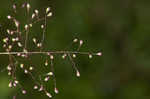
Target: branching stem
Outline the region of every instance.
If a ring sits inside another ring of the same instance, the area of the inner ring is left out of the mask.
[[[29,52],[0,52],[0,55],[10,55],[23,54],[50,54],[48,53],[55,54],[66,54],[64,53],[71,54],[80,54],[87,55],[92,54],[93,55],[97,55],[97,53],[84,52],[72,51],[41,51],[43,52],[36,51],[38,52],[35,51],[31,52],[33,51]]]

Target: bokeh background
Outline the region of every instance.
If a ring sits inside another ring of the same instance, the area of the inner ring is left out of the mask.
[[[78,37],[84,41],[84,45],[82,46],[81,51],[89,51],[95,52],[102,51],[104,55],[100,57],[96,56],[91,59],[88,59],[88,56],[79,55],[77,59],[75,60],[79,69],[81,73],[81,77],[77,78],[74,73],[71,66],[72,64],[67,60],[65,61],[60,58],[60,56],[56,56],[55,65],[55,69],[57,81],[57,85],[60,93],[52,99],[150,99],[150,49],[149,45],[150,37],[150,0],[29,0],[32,9],[36,8],[40,10],[49,6],[51,7],[53,12],[53,16],[48,20],[46,34],[45,45],[45,50],[62,50],[66,48],[70,44],[74,37]],[[44,93],[40,93],[33,90],[32,89],[33,82],[29,76],[26,76],[18,70],[18,78],[23,84],[29,90],[27,95],[23,95],[19,91],[16,99],[48,99]],[[12,13],[12,8],[11,10],[12,2],[9,0],[1,0],[0,7],[0,13],[1,35],[4,31],[4,30],[11,27],[8,22],[6,18],[7,15]],[[0,73],[0,99],[12,99],[13,94],[18,90],[7,88],[8,84],[11,78],[7,76],[7,72],[5,71]],[[33,64],[37,66],[38,71],[42,73],[46,72],[42,64],[45,59],[43,56],[37,55],[31,59]],[[1,55],[0,58],[0,69],[5,68],[9,63],[7,56]],[[23,16],[24,10],[20,9],[20,13],[16,16],[20,21],[25,22],[24,15]],[[37,25],[34,29],[30,35],[35,36],[33,35],[40,36],[40,35]],[[52,82],[46,83],[50,91],[50,89]],[[19,0],[15,3],[21,3],[26,0]],[[30,45],[30,49],[34,46]],[[3,51],[2,47],[0,51]],[[34,75],[37,76],[36,72]],[[69,49],[73,49],[72,47]]]

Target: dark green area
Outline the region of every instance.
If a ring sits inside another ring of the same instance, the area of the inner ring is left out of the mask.
[[[93,52],[102,51],[104,55],[100,57],[96,56],[91,59],[88,59],[88,56],[84,56],[80,55],[76,60],[77,65],[81,73],[81,77],[79,79],[75,77],[74,73],[72,69],[71,64],[68,60],[65,61],[60,58],[60,56],[56,56],[55,65],[55,69],[57,81],[57,85],[60,93],[52,99],[150,99],[150,49],[149,45],[150,37],[150,0],[29,0],[32,10],[36,8],[42,11],[44,7],[45,8],[49,6],[52,8],[53,13],[53,17],[48,19],[48,23],[45,42],[45,50],[62,50],[68,46],[71,42],[74,37],[78,37],[84,41],[84,44],[80,51],[91,51]],[[20,69],[18,72],[18,77],[21,81],[28,91],[28,95],[22,95],[20,91],[16,99],[48,99],[43,93],[39,93],[32,89],[33,85],[33,82],[29,76],[24,76]],[[0,7],[0,16],[1,32],[5,32],[4,30],[12,27],[8,25],[9,23],[6,18],[7,15],[12,13],[11,5],[12,6],[11,0],[1,0]],[[10,79],[7,75],[7,71],[3,71],[5,72],[0,73],[0,99],[12,99],[13,94],[17,91],[7,87]],[[45,58],[38,55],[32,56],[32,61],[40,73],[47,71],[43,66]],[[5,68],[9,63],[8,58],[1,54],[0,59],[0,69]],[[20,13],[21,14],[17,14],[17,18],[24,22],[26,21],[23,14],[25,10],[19,9]],[[37,25],[30,35],[36,35],[39,31]],[[25,0],[16,0],[17,5]],[[51,86],[52,82],[50,82],[46,85],[48,85],[49,91]],[[0,46],[2,46],[2,42],[0,42]],[[32,44],[29,48],[33,48]],[[0,50],[3,51],[2,47]],[[34,75],[37,76],[36,72]],[[0,37],[4,35],[0,35]]]

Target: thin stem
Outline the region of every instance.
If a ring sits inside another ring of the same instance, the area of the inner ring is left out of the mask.
[[[74,68],[77,73],[78,70],[75,63],[70,54],[69,52],[68,54],[69,58],[72,63],[73,70]]]
[[[25,43],[25,50],[27,47],[28,36],[29,30],[26,31]]]
[[[41,42],[42,46],[40,50],[41,52],[43,48],[43,44],[45,37],[46,28],[47,22],[47,16],[45,14],[44,25],[44,29],[43,30]]]
[[[53,74],[53,76],[54,88],[56,88],[56,77],[54,72],[54,68],[53,59],[50,59],[51,63],[50,68],[51,66],[51,70]]]
[[[26,34],[25,39],[25,50],[27,48],[28,38],[29,31],[29,27],[28,25],[26,32],[25,36]],[[27,23],[29,23],[30,22],[29,17],[29,12],[30,8],[27,8],[27,13],[26,11],[27,19]],[[27,0],[26,1],[27,3]],[[26,6],[27,6],[27,5],[26,4]]]
[[[0,52],[0,55],[10,55],[23,54],[50,54],[48,53],[55,54],[66,54],[64,53],[71,54],[78,54],[89,55],[89,54],[93,55],[97,55],[97,53],[84,52],[72,51],[41,51],[43,52],[36,51],[33,51],[29,52]]]

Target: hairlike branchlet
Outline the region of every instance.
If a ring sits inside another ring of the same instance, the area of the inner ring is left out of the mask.
[[[51,77],[53,79],[54,87],[54,93],[56,94],[60,93],[59,92],[56,85],[56,79],[54,69],[54,64],[53,62],[55,58],[54,55],[61,55],[62,59],[64,59],[67,57],[68,57],[72,64],[73,69],[75,70],[77,78],[78,77],[80,77],[80,73],[73,59],[77,57],[77,54],[82,55],[80,54],[87,55],[91,59],[94,55],[98,56],[102,56],[102,53],[100,52],[96,53],[86,52],[80,52],[80,49],[84,43],[83,40],[81,40],[77,38],[73,39],[72,43],[77,43],[79,44],[77,49],[75,50],[77,51],[61,50],[56,51],[44,50],[43,44],[45,39],[46,28],[47,26],[47,21],[53,14],[50,7],[48,7],[45,9],[44,16],[41,17],[39,13],[40,13],[40,11],[36,9],[32,12],[31,10],[31,6],[27,1],[20,6],[20,8],[25,8],[27,16],[29,16],[26,22],[26,24],[21,23],[15,16],[15,15],[17,12],[18,6],[15,4],[12,6],[14,14],[12,16],[11,14],[7,16],[7,20],[10,20],[13,24],[15,28],[11,29],[6,29],[5,32],[5,36],[2,40],[3,44],[3,49],[4,49],[3,53],[1,50],[0,55],[8,55],[9,59],[9,63],[7,67],[6,67],[8,74],[11,78],[10,83],[9,81],[8,87],[12,88],[16,88],[18,85],[21,90],[22,95],[23,94],[27,94],[28,92],[28,90],[21,85],[23,84],[21,84],[16,76],[16,73],[18,69],[24,70],[23,71],[25,75],[27,75],[31,76],[31,77],[34,82],[34,84],[33,89],[41,92],[41,91],[45,93],[49,98],[52,98],[53,97],[51,93],[49,92],[48,91],[43,83],[41,83],[41,80],[45,82],[49,81]],[[44,74],[46,75],[42,76],[39,77],[41,77],[40,80],[38,80],[34,77],[32,73],[36,69],[34,66],[30,66],[27,68],[24,63],[23,63],[16,59],[21,58],[22,58],[25,60],[26,60],[31,56],[34,54],[39,54],[44,55],[47,57],[48,57],[43,65],[48,66],[50,66],[50,71]],[[41,21],[45,24],[41,24],[40,27],[42,31],[42,35],[41,39],[34,37],[31,40],[37,49],[33,51],[32,49],[32,51],[28,49],[29,33],[33,26],[37,23],[41,22]],[[15,96],[14,94],[13,99],[16,99],[16,95]],[[18,52],[16,49],[16,48],[20,50]]]

